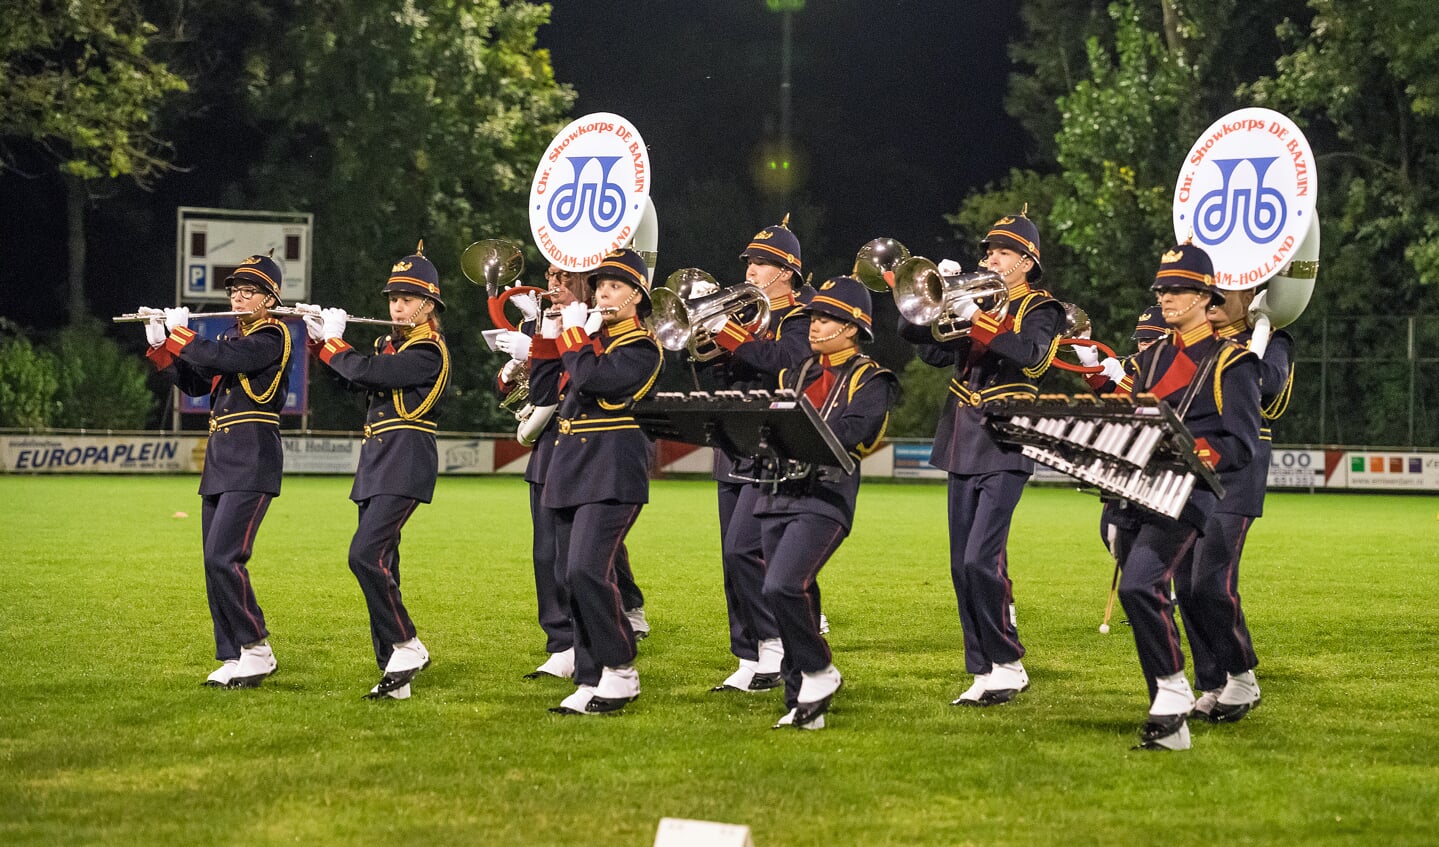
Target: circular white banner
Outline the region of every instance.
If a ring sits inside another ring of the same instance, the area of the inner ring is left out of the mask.
[[[1315,211],[1318,183],[1312,151],[1303,133],[1286,115],[1256,107],[1237,110],[1214,122],[1192,146],[1179,173],[1174,194],[1173,225],[1178,242],[1191,239],[1207,251],[1214,263],[1217,286],[1232,290],[1254,288],[1287,266],[1309,230]]]
[[[602,112],[583,116],[570,123],[553,139],[535,171],[530,195],[529,216],[534,241],[548,262],[568,271],[586,271],[598,266],[605,255],[628,244],[633,238],[646,209],[651,180],[648,151],[638,131],[624,117]]]

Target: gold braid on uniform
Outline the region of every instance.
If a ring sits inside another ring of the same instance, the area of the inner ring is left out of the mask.
[[[867,356],[861,356],[862,361],[857,364],[850,378],[847,398],[847,402],[852,402],[854,396],[862,386],[860,384],[861,375],[870,373],[870,379],[877,378],[886,373],[892,373]],[[869,443],[859,442],[853,451],[857,459],[861,459],[873,453],[882,443],[888,424],[890,413],[886,410],[876,436]]]
[[[1213,391],[1217,412],[1222,414],[1223,405],[1222,388],[1222,375],[1227,368],[1244,360],[1245,356],[1252,354],[1247,348],[1234,342],[1221,340],[1222,347],[1220,351],[1213,378]]]
[[[441,356],[441,369],[431,390],[419,406],[412,412],[406,409],[404,403],[404,388],[392,389],[392,399],[397,413],[402,420],[417,421],[432,408],[448,384],[450,369],[450,361],[447,348],[442,339],[425,324],[415,329],[424,331],[408,333],[406,339],[396,352],[401,352],[418,343],[426,343],[434,345],[439,351]]]
[[[256,395],[251,386],[248,375],[242,372],[237,375],[242,388],[251,400],[259,404],[266,404],[272,399],[280,384],[282,377],[286,374],[291,352],[292,341],[289,333],[284,327],[283,323],[273,318],[269,318],[262,322],[258,322],[250,329],[241,326],[242,334],[246,336],[267,327],[272,326],[278,327],[283,337],[283,351],[279,368],[271,384],[261,395]]]
[[[1278,393],[1270,405],[1261,409],[1261,417],[1267,421],[1277,420],[1287,409],[1292,393],[1294,366],[1291,362],[1283,389]]]
[[[622,326],[618,334],[611,338],[610,342],[603,351],[608,353],[620,347],[641,341],[648,341],[659,348],[651,332],[636,320],[634,325]],[[628,408],[633,402],[643,398],[652,390],[663,365],[663,357],[662,352],[653,372],[643,386],[629,399],[616,404],[597,397],[597,401],[601,408],[612,411]]]
[[[1021,300],[1015,314],[1013,332],[1018,334],[1024,317],[1031,308],[1039,304],[1035,302],[1036,298],[1044,298],[1041,303],[1054,299],[1044,290],[1033,290]],[[1056,334],[1051,340],[1048,350],[1041,360],[1035,366],[1023,368],[1022,372],[1027,376],[1034,379],[1038,379],[1048,370],[1057,351],[1060,339],[1060,334]]]

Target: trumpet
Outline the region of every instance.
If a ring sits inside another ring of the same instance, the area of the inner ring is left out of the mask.
[[[144,323],[154,320],[163,321],[163,314],[145,315],[135,312],[112,317],[112,323]],[[251,315],[252,311],[222,311],[224,312],[196,313],[191,317],[241,317]]]
[[[347,316],[346,323],[406,327],[414,327],[414,323],[410,321],[395,321],[387,319],[380,319],[352,316]],[[302,310],[291,307],[276,307],[269,310],[269,314],[284,317],[303,317],[308,314],[318,314],[318,311]]]
[[[653,310],[650,319],[651,328],[664,348],[673,351],[687,350],[695,361],[707,361],[723,355],[725,350],[715,342],[708,325],[721,316],[756,329],[767,324],[770,317],[769,297],[754,284],[744,283],[724,288],[714,293],[698,297],[688,296],[699,281],[717,285],[712,276],[696,267],[674,272],[667,278],[665,287],[655,289],[651,294]]]

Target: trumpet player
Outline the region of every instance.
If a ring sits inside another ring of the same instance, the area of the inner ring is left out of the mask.
[[[730,649],[739,667],[711,690],[761,692],[781,686],[781,661],[784,649],[778,625],[763,596],[765,566],[760,527],[754,510],[760,487],[749,481],[757,477],[754,461],[715,450],[713,476],[717,483],[724,587],[730,635]],[[780,371],[795,367],[810,356],[808,333],[810,319],[794,294],[801,283],[802,262],[800,241],[788,228],[788,215],[780,224],[763,228],[753,236],[739,258],[745,262],[745,281],[761,289],[769,300],[769,324],[752,331],[731,317],[714,328],[715,341],[730,354],[714,361],[713,374],[718,387],[730,390],[777,389]],[[701,282],[692,292],[692,298],[713,294],[716,290]]]
[[[659,344],[642,321],[651,311],[648,270],[642,257],[631,249],[612,251],[589,277],[596,309],[577,301],[561,308],[558,315],[547,317],[529,352],[533,360],[559,359],[566,382],[561,386],[555,369],[535,368],[531,384],[541,397],[553,396],[558,400],[556,434],[545,476],[542,505],[553,513],[557,559],[561,564],[574,632],[576,690],[553,710],[565,714],[595,714],[620,710],[640,695],[634,629],[625,615],[616,576],[616,553],[648,497],[649,441],[630,412],[630,406],[653,390],[662,362]]]
[[[1182,562],[1175,577],[1175,590],[1194,665],[1195,688],[1199,693],[1192,715],[1218,724],[1239,721],[1261,701],[1254,669],[1258,663],[1238,590],[1239,565],[1249,528],[1262,513],[1272,449],[1270,424],[1284,413],[1292,387],[1293,367],[1292,360],[1293,338],[1282,329],[1274,331],[1259,363],[1261,428],[1254,460],[1241,469],[1220,475],[1226,493],[1207,522],[1191,556]],[[1224,301],[1209,306],[1208,318],[1220,337],[1248,347],[1254,331],[1249,309],[1256,293],[1251,289],[1224,292]]]
[[[517,439],[534,446],[524,475],[529,486],[532,523],[532,554],[539,624],[546,637],[546,660],[524,678],[572,678],[575,670],[574,634],[568,594],[564,586],[563,563],[557,559],[556,530],[552,512],[543,507],[544,482],[555,443],[557,391],[541,397],[534,392],[540,388],[558,387],[567,380],[558,358],[531,359],[532,337],[539,333],[544,317],[538,296],[524,292],[510,298],[525,317],[518,330],[499,335],[496,348],[525,364],[530,373],[530,402],[534,409],[517,429]],[[626,546],[622,542],[615,555],[616,577],[626,615],[637,640],[648,636],[649,628],[644,609],[644,596],[633,577]],[[547,295],[557,318],[558,310],[577,302],[592,306],[585,272],[573,272],[553,265],[546,271]],[[552,369],[552,378],[535,378],[534,370]],[[502,382],[498,388],[503,394],[511,388]]]
[[[999,275],[1008,292],[1008,313],[993,316],[971,301],[957,317],[971,323],[967,336],[937,343],[930,327],[899,320],[900,335],[916,344],[919,357],[929,365],[955,369],[935,435],[931,463],[948,472],[948,513],[951,572],[963,633],[966,670],[974,681],[952,704],[984,707],[1007,703],[1030,686],[1021,658],[1025,655],[1012,613],[1012,585],[1008,575],[1007,541],[1012,516],[1035,465],[1016,448],[998,443],[986,426],[981,404],[997,398],[1038,395],[1037,383],[1049,366],[1065,321],[1061,302],[1032,285],[1042,274],[1038,228],[1022,213],[997,220],[981,243],[985,268]]]
[[[312,352],[354,389],[364,391],[368,400],[360,458],[350,498],[358,506],[358,525],[349,548],[348,563],[360,586],[369,615],[373,650],[382,676],[365,697],[372,699],[408,699],[413,678],[431,662],[400,593],[400,532],[419,505],[432,501],[438,470],[436,432],[441,400],[450,379],[450,358],[438,315],[444,308],[437,269],[423,253],[423,241],[415,252],[393,264],[385,287],[391,320],[414,325],[376,340],[372,355],[357,352],[343,337],[348,315],[337,308],[304,314]]]
[[[763,587],[764,598],[778,622],[784,646],[782,665],[786,712],[774,728],[823,729],[829,703],[843,682],[820,628],[820,599],[816,578],[851,529],[860,480],[859,460],[878,446],[899,393],[898,377],[861,352],[860,342],[873,340],[870,291],[850,277],[835,277],[818,286],[805,309],[809,315],[808,342],[813,355],[779,375],[782,386],[805,394],[855,461],[854,472],[846,475],[836,468],[816,468],[805,478],[764,486],[754,506],[761,525],[766,570]]]
[[[202,498],[202,537],[205,583],[219,667],[207,676],[205,686],[257,688],[277,667],[264,614],[258,603],[247,568],[256,534],[272,499],[280,494],[283,459],[278,417],[286,399],[292,342],[287,326],[267,313],[269,308],[281,304],[282,270],[269,255],[254,255],[243,261],[226,281],[231,306],[240,314],[236,329],[224,331],[216,342],[203,339],[188,327],[188,308],[138,310],[152,317],[146,324],[149,361],[187,396],[210,396],[209,432],[199,492]]]
[[[1193,435],[1197,456],[1225,479],[1250,465],[1259,447],[1260,411],[1259,367],[1258,358],[1239,345],[1220,338],[1205,316],[1208,305],[1225,302],[1226,296],[1214,283],[1212,261],[1202,249],[1186,242],[1162,255],[1152,288],[1172,336],[1137,355],[1130,393],[1150,393],[1169,403]],[[1140,732],[1140,748],[1181,750],[1191,746],[1187,718],[1196,702],[1184,672],[1184,660],[1169,587],[1217,510],[1219,499],[1211,490],[1196,487],[1177,520],[1146,512],[1134,516],[1139,527],[1123,563],[1118,595],[1132,628],[1151,703]]]

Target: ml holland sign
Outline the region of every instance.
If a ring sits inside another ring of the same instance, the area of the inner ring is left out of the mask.
[[[534,173],[529,204],[529,218],[534,241],[548,262],[568,271],[584,271],[597,267],[608,252],[627,246],[636,235],[646,211],[651,184],[651,173],[647,147],[635,127],[621,116],[604,112],[588,114],[570,123],[553,139]]]
[[[1262,108],[1244,108],[1218,119],[1193,143],[1176,180],[1173,210],[1174,231],[1180,243],[1191,238],[1213,258],[1217,286],[1230,290],[1255,288],[1291,264],[1312,228],[1317,234],[1315,211],[1318,183],[1312,151],[1302,132],[1286,115]]]

